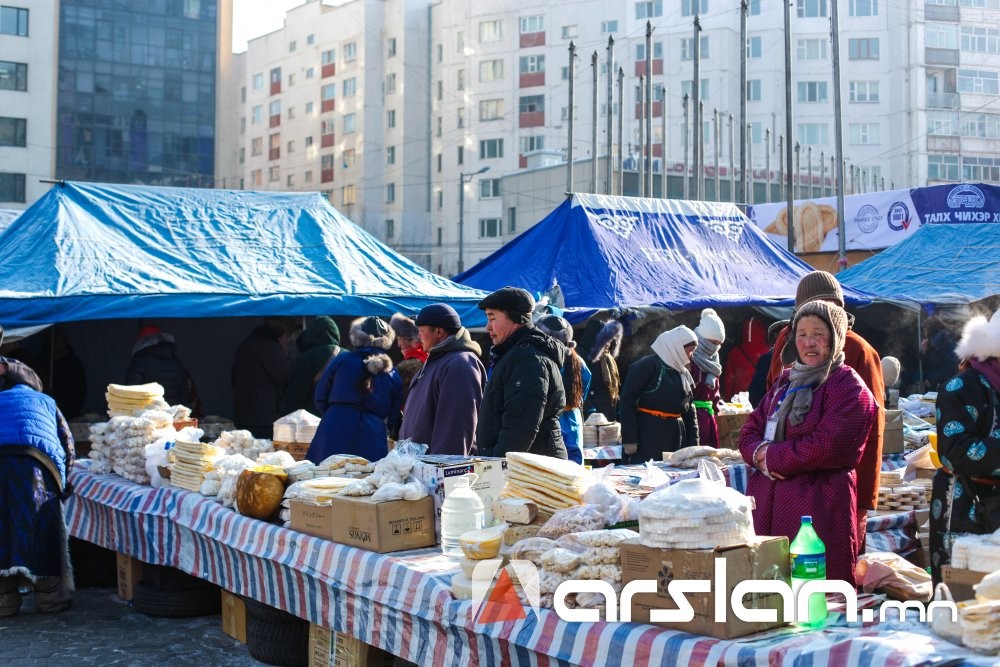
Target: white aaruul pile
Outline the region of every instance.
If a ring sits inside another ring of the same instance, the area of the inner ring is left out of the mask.
[[[147,447],[162,439],[173,438],[176,433],[173,428],[173,417],[172,413],[156,410],[150,410],[137,417],[117,416],[105,423],[94,424],[91,428],[91,439],[92,447],[89,457],[95,461],[91,468],[92,472],[100,473],[113,472],[130,481],[146,485],[151,481],[146,469]]]
[[[602,413],[596,412],[588,416],[583,426],[583,447],[590,448],[611,445],[621,444],[621,425],[617,422],[609,422]]]
[[[956,539],[953,544],[950,565],[955,568],[966,569],[981,572],[992,572],[1000,570],[1000,529],[996,533],[980,535],[964,535]]]
[[[639,505],[639,530],[641,543],[649,547],[672,549],[710,549],[752,542],[755,536],[752,518],[752,499],[722,484],[701,479],[685,479],[650,495]]]
[[[238,454],[255,461],[260,455],[270,453],[274,451],[271,441],[264,439],[256,439],[249,430],[232,430],[222,432],[212,444],[217,447],[225,450],[225,454],[230,455]]]
[[[592,478],[587,470],[580,465],[573,462],[524,452],[508,452],[506,456],[508,466],[506,484],[501,494],[502,498],[524,498],[536,503],[540,515],[545,518],[558,510],[579,505],[583,502],[583,495]]]
[[[226,454],[225,449],[214,445],[177,439],[171,451],[174,460],[171,466],[170,484],[173,486],[199,493],[202,485],[205,481],[206,474],[213,470],[217,461]]]
[[[724,466],[744,463],[740,451],[725,447],[695,446],[680,448],[673,452],[664,452],[663,461],[672,467],[689,469],[698,468],[699,461],[706,460],[711,461],[720,466]]]
[[[362,479],[357,479],[342,489],[339,494],[345,496],[371,496],[372,502],[384,502],[396,500],[417,500],[429,494],[427,488],[413,477],[412,470],[418,459],[426,450],[426,445],[421,445],[407,441],[401,441],[386,457],[374,463],[370,475]],[[348,464],[345,468],[350,471],[352,465]]]
[[[969,648],[992,654],[1000,653],[1000,571],[995,571],[985,577],[979,584],[975,585],[976,599],[974,603],[966,603],[960,606],[959,619],[962,630],[962,643]]]
[[[132,416],[150,409],[164,409],[170,406],[163,400],[164,388],[159,383],[149,383],[142,385],[130,385],[108,384],[106,391],[106,397],[108,404],[108,417],[125,416]]]
[[[319,417],[303,409],[301,409],[280,418],[273,423],[273,439],[275,443],[279,443],[278,447],[293,445],[298,445],[289,449],[297,451],[306,451],[313,439],[321,421]]]
[[[926,509],[928,505],[928,489],[920,485],[912,485],[908,483],[894,486],[880,486],[877,506],[879,510],[889,510],[904,511]]]

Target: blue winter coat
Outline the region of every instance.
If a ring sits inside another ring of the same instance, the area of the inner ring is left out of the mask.
[[[570,409],[564,410],[559,419],[560,427],[567,452],[568,460],[583,464],[583,425],[584,421],[580,406]],[[587,398],[592,378],[592,374],[587,365],[581,357],[582,396]],[[562,370],[562,375],[564,387],[569,386],[566,377],[566,366]]]
[[[352,352],[340,354],[332,360],[317,384],[314,395],[322,420],[307,454],[308,460],[318,463],[332,454],[345,453],[361,456],[371,461],[382,459],[388,454],[387,427],[393,431],[397,430],[401,418],[402,380],[383,350],[364,346]],[[369,378],[371,382],[370,392],[364,385]]]
[[[54,462],[61,476],[60,485],[66,486],[67,463],[71,463],[72,441],[65,428],[60,428],[63,420],[52,398],[25,385],[20,384],[0,392],[0,447],[13,446],[28,446],[38,449]]]

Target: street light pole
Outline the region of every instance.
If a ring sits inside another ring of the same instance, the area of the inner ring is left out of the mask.
[[[484,173],[491,168],[488,166],[484,166],[476,172],[464,172],[460,173],[459,208],[459,244],[458,273],[464,272],[464,188],[465,184],[471,182],[474,177]]]

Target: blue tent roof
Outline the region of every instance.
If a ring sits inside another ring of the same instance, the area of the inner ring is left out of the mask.
[[[674,310],[694,309],[711,306],[793,305],[799,278],[814,269],[771,241],[732,204],[574,194],[539,223],[466,272],[454,277],[457,282],[488,291],[510,284],[543,294],[559,283],[568,308],[603,309],[656,305]],[[869,302],[867,295],[846,289],[845,296],[852,305]]]
[[[342,216],[317,193],[301,194],[73,183],[55,186],[0,234],[0,324],[13,328],[58,322],[117,318],[291,315],[414,314],[430,302],[449,302],[473,327],[485,321],[475,304],[485,295],[432,273],[393,251]]]
[[[959,223],[955,224],[926,224],[910,237],[885,251],[840,273],[838,277],[844,284],[870,293],[886,300],[915,302],[925,305],[965,304],[994,295],[1000,295],[1000,226],[994,223]]]

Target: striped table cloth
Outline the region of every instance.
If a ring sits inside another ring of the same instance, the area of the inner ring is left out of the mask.
[[[137,485],[114,475],[94,475],[80,465],[71,473],[76,492],[66,505],[70,534],[148,562],[172,566],[339,632],[346,633],[420,665],[722,665],[806,664],[811,665],[908,665],[972,655],[934,637],[915,619],[849,627],[840,619],[821,632],[803,633],[789,629],[748,640],[723,641],[634,623],[571,623],[562,621],[553,611],[544,608],[538,616],[528,610],[526,619],[488,624],[477,623],[471,602],[452,599],[449,579],[458,569],[455,561],[432,548],[384,555],[342,545],[241,516],[212,499],[175,488],[154,488]]]

